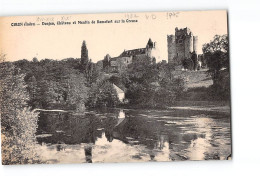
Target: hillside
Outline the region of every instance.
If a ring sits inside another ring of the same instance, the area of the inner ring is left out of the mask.
[[[186,86],[187,89],[191,88],[204,87],[208,87],[212,85],[213,83],[213,82],[211,78],[207,73],[207,70],[205,69],[201,70],[195,71],[173,71],[174,75],[181,75],[181,77],[185,78]]]

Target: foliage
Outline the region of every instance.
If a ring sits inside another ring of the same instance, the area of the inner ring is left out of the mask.
[[[194,68],[194,64],[193,60],[189,58],[186,58],[184,59],[182,64],[183,64],[184,69],[189,70],[193,70]]]
[[[221,71],[218,79],[215,83],[215,84],[212,85],[209,90],[210,91],[210,95],[216,100],[230,100],[230,76],[228,71],[226,70],[222,70],[224,71]]]
[[[141,107],[153,107],[158,108],[172,105],[178,96],[180,95],[184,88],[184,81],[183,79],[172,74],[172,70],[169,65],[165,65],[160,63],[156,64],[152,64],[150,58],[145,58],[142,62],[134,63],[130,65],[126,74],[122,75],[127,89],[126,98],[129,100],[130,106]]]
[[[202,49],[203,51],[203,53],[213,53],[217,51],[221,51],[221,52],[229,54],[229,50],[228,35],[215,35],[213,40],[208,43],[204,44]]]
[[[32,62],[25,60],[16,61],[14,64],[21,69],[22,73],[26,75],[25,80],[30,97],[28,104],[34,108],[40,108],[49,109],[58,108],[84,111],[85,106],[92,107],[113,107],[118,105],[119,103],[117,95],[111,83],[115,84],[125,91],[127,100],[132,105],[151,107],[164,107],[172,104],[176,98],[180,95],[184,88],[183,79],[175,76],[171,73],[171,69],[169,65],[160,63],[156,64],[150,57],[135,58],[132,64],[129,65],[124,72],[117,73],[117,78],[113,80],[113,75],[104,79],[104,73],[96,68],[97,66],[88,59],[86,46],[85,46],[83,41],[82,56],[84,58],[84,70],[82,67],[82,60],[70,58],[58,61],[47,59]]]
[[[37,58],[35,56],[33,59],[33,62],[39,62]]]
[[[208,72],[211,76],[213,81],[213,86],[211,87],[212,91],[214,94],[220,96],[217,98],[228,99],[230,98],[230,86],[229,63],[229,50],[228,35],[222,35],[224,36],[216,35],[213,40],[209,43],[203,45],[203,50],[204,56],[206,60],[208,68],[209,68]]]
[[[216,35],[213,40],[209,43],[204,44],[202,49],[209,69],[208,73],[212,76],[214,83],[219,77],[220,71],[221,69],[225,69],[229,70],[229,54],[228,37],[227,35],[219,36],[221,35]]]
[[[26,90],[26,85],[24,81],[24,75],[20,73],[20,70],[14,67],[14,65],[10,63],[1,63],[0,67],[0,102],[1,106],[0,113],[2,130],[1,128],[2,146],[2,160],[3,164],[20,164],[33,163],[37,162],[37,155],[34,149],[35,142],[36,138],[35,135],[37,124],[38,114],[30,110],[30,109],[27,105],[27,101],[29,100],[29,96]]]
[[[88,96],[88,92],[89,90],[87,86],[87,82],[83,74],[69,74],[67,82],[68,84],[67,93],[67,97],[66,99],[68,104],[70,105],[75,104],[76,106],[76,110],[79,111],[83,111],[85,110],[85,106],[84,105],[87,101]]]
[[[86,65],[86,63],[87,65],[89,61],[88,54],[88,50],[87,49],[85,39],[82,44],[81,51],[81,66],[83,66],[83,69]]]
[[[105,79],[101,80],[99,80],[91,86],[91,87],[88,99],[87,106],[92,107],[114,107],[120,103],[118,98],[117,93],[112,83]]]
[[[74,109],[82,111],[85,109],[84,105],[86,101],[89,88],[88,87],[88,81],[85,73],[82,73],[80,68],[79,59],[68,58],[60,61],[58,61],[47,59],[42,60],[39,62],[30,62],[26,60],[21,60],[14,63],[17,67],[19,67],[24,74],[26,74],[25,80],[27,85],[28,85],[27,89],[30,96],[29,105],[35,108],[58,108]]]
[[[196,53],[194,52],[192,52],[191,55],[191,59],[193,63],[193,67],[192,70],[196,70],[199,69],[198,66],[198,57]]]

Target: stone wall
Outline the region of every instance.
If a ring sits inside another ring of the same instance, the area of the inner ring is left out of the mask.
[[[176,49],[175,36],[173,35],[167,35],[168,52],[168,63],[173,64],[174,64],[174,58],[176,53]]]
[[[191,53],[195,51],[195,53],[197,53],[197,49],[198,37],[193,35],[189,28],[185,28],[181,29],[175,28],[175,35],[167,35],[168,53],[168,63],[172,64],[179,68],[179,66],[181,66],[185,58],[186,59],[190,59],[191,57]]]

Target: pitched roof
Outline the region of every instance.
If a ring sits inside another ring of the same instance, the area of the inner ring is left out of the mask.
[[[120,93],[124,93],[124,91],[114,84],[113,85],[115,89],[118,94]]]
[[[138,48],[140,49],[126,50],[119,56],[124,57],[128,57],[136,55],[145,54],[146,48]]]

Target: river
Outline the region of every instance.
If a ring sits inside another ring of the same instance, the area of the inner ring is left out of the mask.
[[[38,123],[37,136],[37,150],[41,158],[43,163],[88,163],[111,162],[133,162],[156,161],[202,160],[225,160],[231,153],[230,113],[184,109],[158,110],[137,110],[115,109],[104,109],[106,110],[91,111],[84,114],[79,114],[71,112],[47,112],[41,111]]]

